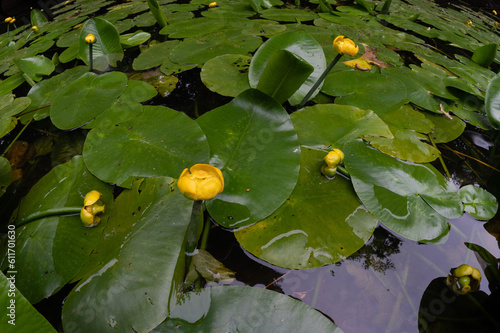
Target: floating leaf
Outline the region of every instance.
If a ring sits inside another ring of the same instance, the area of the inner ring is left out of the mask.
[[[271,9],[262,10],[259,15],[267,19],[279,21],[284,22],[302,22],[311,21],[319,17],[317,15],[315,12],[298,9],[291,9],[285,8],[281,9],[275,8],[269,8]]]
[[[42,55],[43,56],[37,56],[33,57],[14,60],[17,67],[25,74],[34,81],[40,81],[44,75],[50,75],[54,71],[55,67],[51,60]]]
[[[62,324],[65,332],[73,332],[82,327],[91,332],[115,332],[117,329],[124,332],[149,332],[164,320],[177,301],[184,274],[185,256],[185,239],[193,202],[183,197],[171,178],[159,177],[135,181],[131,190],[125,190],[117,197],[106,228],[100,241],[82,275],[81,280],[69,294],[64,303],[62,311]]]
[[[87,64],[89,64],[89,44],[86,43],[85,38],[88,34],[92,34],[96,37],[96,42],[92,44],[93,68],[100,71],[104,71],[108,69],[109,65],[116,67],[118,61],[122,60],[124,55],[120,42],[120,37],[116,28],[109,22],[100,18],[91,18],[82,27],[79,38],[79,57]]]
[[[180,41],[167,41],[160,43],[151,43],[149,47],[136,58],[135,58],[133,62],[133,66],[134,70],[143,70],[152,68],[161,65],[168,57],[168,55],[171,51]]]
[[[292,123],[284,108],[273,99],[257,90],[252,89],[244,92],[227,104],[202,115],[197,122],[206,135],[210,146],[211,164],[221,169],[225,180],[224,191],[207,203],[207,208],[212,217],[220,224],[228,228],[235,228],[252,224],[266,217],[278,208],[291,193],[297,181],[300,158],[300,149]]]
[[[146,32],[140,31],[120,36],[120,42],[122,46],[122,47],[127,48],[133,47],[141,44],[149,40],[151,36],[151,34]]]
[[[221,29],[226,25],[227,21],[222,19],[215,19],[204,17],[199,17],[192,19],[186,20],[173,23],[166,26],[160,30],[160,34],[169,36],[169,38],[184,38],[191,37],[213,33]]]
[[[103,128],[96,128],[90,131],[85,142],[83,154],[87,166],[91,172],[104,181],[114,183],[123,187],[131,187],[133,179],[141,177],[164,176],[178,177],[184,168],[189,167],[197,163],[207,163],[209,154],[209,148],[204,134],[198,125],[185,114],[162,106],[144,106],[144,111],[132,119],[114,126]]]
[[[327,179],[320,170],[327,151],[302,147],[301,167],[297,185],[291,195],[282,206],[267,218],[253,225],[235,232],[235,236],[242,247],[255,256],[274,265],[295,269],[303,269],[317,267],[341,261],[361,248],[369,240],[379,220],[366,211],[360,203],[349,181],[338,175],[333,179]]]
[[[3,292],[0,295],[0,303],[4,308],[4,317],[0,324],[0,330],[3,332],[30,333],[55,333],[57,332],[52,326],[30,303],[15,286],[16,277],[16,273],[9,274],[10,269],[6,275],[0,272],[0,287]]]
[[[474,52],[471,58],[472,60],[473,61],[484,67],[488,67],[495,59],[498,47],[498,45],[493,43],[491,44],[487,44],[480,47],[474,50]]]
[[[90,72],[83,75],[65,87],[54,97],[50,111],[50,116],[53,123],[56,127],[65,130],[72,129],[80,126],[93,119],[113,104],[118,97],[122,94],[126,87],[127,82],[127,78],[125,74],[120,72],[111,72],[100,75]]]
[[[258,49],[253,58],[249,70],[249,83],[252,88],[256,88],[263,73],[273,53],[278,50],[286,50],[300,57],[314,67],[314,71],[294,95],[288,101],[293,105],[299,104],[319,78],[326,68],[326,62],[321,45],[310,35],[301,31],[295,32],[286,32],[272,37]],[[318,93],[316,92],[310,97],[312,98]]]
[[[44,13],[40,10],[38,9],[32,9],[30,13],[30,18],[32,26],[36,26],[39,28],[49,21],[48,20]]]
[[[203,65],[200,76],[203,83],[211,90],[221,95],[235,97],[244,91],[250,88],[248,80],[248,70],[252,57],[248,55],[232,54],[225,54],[211,59]],[[226,83],[231,82],[231,84]]]
[[[98,241],[106,223],[104,218],[99,226],[92,228],[86,228],[82,223],[78,214],[71,216],[58,216],[48,217],[34,221],[16,229],[16,286],[31,303],[36,303],[56,292],[72,279],[81,268]],[[86,193],[96,190],[103,194],[103,202],[109,204],[113,200],[110,186],[101,182],[85,168],[82,156],[77,156],[67,163],[54,168],[32,187],[30,191],[13,214],[12,219],[18,220],[33,213],[59,207],[76,207],[83,206],[83,199]],[[7,262],[7,247],[4,243],[1,252],[1,266],[5,269]]]
[[[465,211],[474,217],[480,220],[488,220],[492,219],[495,215],[498,209],[498,202],[496,198],[492,194],[485,190],[481,188],[471,185],[467,185],[459,189],[459,194],[461,199],[464,204]]]
[[[495,129],[500,130],[500,75],[496,75],[490,82],[487,89],[485,99],[485,107],[489,122]]]
[[[453,184],[445,179],[435,168],[427,164],[419,164],[401,161],[380,152],[361,141],[352,141],[344,146],[345,164],[357,194],[368,210],[390,229],[400,235],[416,241],[427,242],[435,240],[447,233],[449,228],[445,218],[459,218],[463,212],[463,206]]]
[[[164,323],[163,323],[152,331],[156,333],[170,332],[177,330],[185,332],[293,332],[342,333],[341,329],[320,313],[302,302],[285,295],[269,290],[244,286],[223,286],[202,289],[201,291],[188,293],[181,300]]]

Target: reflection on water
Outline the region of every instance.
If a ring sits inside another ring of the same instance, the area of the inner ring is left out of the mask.
[[[464,242],[480,244],[495,257],[500,257],[500,252],[495,238],[484,230],[484,222],[480,222],[466,214],[462,218],[450,221],[451,229],[447,239],[443,244],[427,245],[408,240],[403,240],[388,231],[382,226],[377,227],[370,241],[359,251],[344,261],[314,269],[300,270],[289,270],[270,265],[243,252],[234,239],[231,233],[214,229],[212,240],[219,244],[218,249],[213,249],[215,256],[231,269],[237,272],[235,284],[245,284],[277,290],[299,299],[312,306],[334,320],[346,333],[387,332],[417,332],[419,308],[424,291],[433,280],[440,277],[446,277],[450,269],[464,263],[480,268],[473,251],[468,250]],[[479,289],[490,295],[487,281],[484,277]],[[232,245],[224,250],[220,248],[221,241]]]

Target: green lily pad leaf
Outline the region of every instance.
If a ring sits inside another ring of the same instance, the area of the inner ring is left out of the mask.
[[[445,179],[435,168],[427,164],[419,164],[398,160],[370,147],[361,140],[348,142],[344,147],[345,165],[350,174],[354,188],[358,196],[367,209],[380,220],[383,224],[396,233],[409,239],[422,242],[429,242],[440,238],[448,232],[449,227],[445,218],[459,218],[463,213],[463,206],[453,184]]]
[[[207,209],[216,222],[225,227],[234,228],[252,224],[266,217],[279,207],[291,193],[297,181],[300,159],[300,150],[296,133],[287,112],[276,101],[260,91],[251,89],[244,92],[229,103],[202,115],[197,122],[206,135],[210,146],[210,164],[221,169],[225,180],[224,191],[212,200],[207,202]]]
[[[133,62],[133,66],[134,70],[143,70],[152,68],[157,66],[162,65],[167,58],[171,51],[180,41],[167,41],[160,43],[151,43],[149,47],[136,58],[135,58]]]
[[[5,97],[12,97],[12,99],[8,98],[10,102],[4,103],[0,102],[0,117],[7,117],[14,116],[18,114],[27,108],[31,103],[31,99],[28,97],[21,97],[14,99],[13,98],[14,95],[8,94],[3,96],[2,100],[5,100]]]
[[[250,35],[261,36],[269,38],[275,35],[279,34],[283,32],[287,29],[286,25],[279,24],[279,22],[269,20],[257,19],[251,21],[254,23],[253,27],[243,30],[241,34]]]
[[[301,166],[298,183],[291,195],[284,204],[269,217],[253,225],[235,232],[235,236],[242,247],[255,256],[274,265],[295,269],[303,269],[317,267],[341,261],[361,248],[369,240],[379,220],[366,211],[360,203],[349,181],[338,175],[331,179],[326,178],[320,170],[328,151],[309,148],[302,146]]]
[[[241,0],[239,1],[227,1],[223,3],[223,6],[219,1],[219,6],[207,9],[201,12],[202,16],[217,19],[241,19],[254,16],[256,13],[251,7],[248,0]]]
[[[498,47],[498,45],[493,43],[491,44],[487,44],[475,49],[471,59],[478,64],[484,67],[488,67],[495,59]]]
[[[25,123],[31,119],[39,120],[49,116],[50,108],[53,99],[59,92],[84,74],[88,72],[88,68],[84,66],[80,66],[66,70],[62,73],[40,82],[31,88],[27,96],[31,99],[31,103],[26,111],[31,111],[37,109],[36,111],[30,112],[20,117],[21,122]]]
[[[269,8],[271,9],[262,10],[259,15],[267,19],[284,22],[302,22],[311,21],[319,17],[315,12],[299,9],[291,9],[285,8],[281,9],[275,8]]]
[[[265,93],[273,98],[281,104],[283,103],[295,93],[310,75],[314,71],[314,67],[303,59],[291,52],[286,50],[277,50],[272,53],[259,80],[257,87],[257,89]]]
[[[120,44],[121,44],[123,48],[130,48],[141,44],[144,43],[150,39],[151,35],[151,34],[146,32],[140,31],[136,31],[136,32],[128,34],[122,35],[120,37]]]
[[[4,309],[4,317],[0,324],[0,331],[5,332],[34,333],[55,333],[57,332],[52,326],[30,303],[20,292],[15,286],[16,274],[9,273],[10,269],[6,275],[0,272],[0,287],[3,292],[0,295],[0,303]]]
[[[44,13],[41,10],[37,9],[32,9],[30,13],[30,18],[32,26],[36,26],[40,28],[42,26],[46,23],[48,22],[48,20]]]
[[[261,45],[262,41],[261,37],[242,35],[240,31],[252,25],[250,20],[243,20],[238,23],[231,23],[234,25],[222,30],[209,34],[187,38],[173,49],[170,54],[170,60],[175,63],[180,64],[195,64],[200,67],[205,62],[217,56],[225,54],[245,54],[255,51]]]
[[[13,75],[4,80],[0,81],[0,95],[3,95],[7,93],[10,93],[19,86],[25,82],[25,80],[22,74],[23,73],[17,73]]]
[[[50,111],[50,116],[53,123],[56,127],[65,130],[73,129],[82,125],[93,119],[113,104],[118,97],[122,94],[126,87],[127,82],[127,78],[125,74],[120,72],[111,72],[100,75],[90,72],[83,75],[62,89],[53,99]]]
[[[458,192],[462,201],[464,204],[465,212],[469,213],[472,216],[480,220],[489,220],[493,218],[497,212],[498,208],[498,202],[494,195],[483,189],[472,185],[467,185],[462,187]]]
[[[120,186],[130,188],[132,184],[132,180],[139,177],[170,176],[178,177],[184,168],[190,167],[197,163],[207,163],[209,155],[209,147],[204,134],[198,125],[183,113],[161,106],[144,106],[144,111],[131,120],[121,123],[117,126],[102,128],[96,128],[90,131],[85,142],[83,153],[86,165],[92,173],[104,181],[114,183]]]
[[[157,95],[157,92],[155,88],[147,83],[136,80],[128,80],[126,88],[115,102],[95,118],[83,126],[83,128],[108,127],[131,119],[143,111],[143,106],[141,103],[150,99]]]
[[[149,332],[164,320],[177,301],[184,275],[185,255],[185,239],[193,202],[183,197],[171,178],[158,177],[150,179],[135,181],[132,190],[125,190],[117,197],[107,225],[98,246],[91,256],[91,264],[87,265],[82,279],[69,294],[65,301],[62,311],[62,324],[65,332],[73,332],[84,326],[86,331],[99,332],[114,332],[118,330],[125,332]]]
[[[100,18],[91,18],[82,27],[79,38],[79,56],[88,66],[89,62],[89,44],[86,43],[85,38],[88,34],[93,34],[97,40],[92,46],[93,68],[100,71],[104,71],[108,69],[109,65],[116,67],[118,61],[122,60],[124,55],[122,47],[120,43],[120,37],[116,28],[109,22]]]
[[[169,36],[169,38],[184,38],[191,37],[208,34],[215,32],[221,29],[226,25],[227,21],[222,19],[215,19],[204,17],[196,18],[173,23],[166,26],[160,30],[160,34]]]
[[[300,57],[314,67],[314,71],[296,92],[289,100],[290,104],[294,105],[299,104],[319,78],[326,68],[326,62],[323,51],[321,46],[313,37],[306,33],[301,31],[287,32],[272,37],[259,48],[252,59],[249,70],[249,83],[252,88],[256,88],[265,69],[273,53],[278,50],[286,50]],[[310,97],[313,98],[319,91],[320,85],[317,91]]]
[[[28,58],[18,59],[14,60],[17,67],[25,74],[34,81],[40,81],[44,75],[49,75],[54,71],[55,67],[51,60],[42,55]]]
[[[404,104],[408,101],[406,90],[403,83],[396,78],[381,74],[368,72],[350,71],[343,71],[335,72],[327,76],[325,80],[321,91],[329,95],[336,96],[340,96],[335,103],[342,104],[353,105],[363,109],[370,109],[376,112],[383,110],[391,109],[398,105]]]
[[[466,123],[459,118],[454,116],[451,119],[444,115],[440,115],[432,113],[429,113],[424,116],[433,122],[435,126],[430,134],[432,136],[435,143],[444,143],[452,141],[458,138],[462,134],[466,127]]]
[[[211,59],[203,65],[200,75],[201,79],[205,86],[212,91],[224,96],[228,96],[235,97],[244,91],[250,88],[248,80],[248,70],[252,57],[248,55],[230,54],[225,54]],[[226,83],[231,82],[231,84]]]
[[[293,332],[342,333],[341,329],[319,312],[300,301],[279,293],[265,289],[242,286],[219,286],[203,289],[198,292],[186,293],[166,321],[151,332],[158,333],[164,333],[178,330],[184,332],[214,332],[218,331],[225,332]]]
[[[500,130],[500,75],[498,75],[493,78],[489,84],[486,92],[485,101],[485,108],[488,119],[490,123],[495,129]]]
[[[3,117],[1,118],[0,119],[0,138],[1,138],[13,130],[16,126],[18,122],[16,118],[14,117]]]
[[[352,106],[333,104],[319,104],[294,112],[291,116],[293,123],[299,137],[299,141],[301,145],[318,149],[342,148],[344,144],[363,136],[378,136],[392,138],[393,136],[386,123],[381,119],[371,110],[362,110],[356,107]]]
[[[8,159],[2,156],[0,156],[0,196],[4,194],[5,189],[10,185],[11,181],[11,170],[12,168],[10,163]]]
[[[106,221],[105,215],[101,216],[102,221],[98,226],[91,228],[84,227],[78,214],[71,216],[56,216],[48,217],[34,221],[16,229],[16,286],[31,303],[35,303],[55,293],[73,278],[81,268],[99,240]],[[11,220],[18,220],[33,213],[59,207],[83,207],[83,197],[92,190],[96,190],[103,194],[102,200],[106,205],[113,201],[111,186],[100,181],[88,171],[84,164],[82,156],[76,156],[70,162],[55,167],[37,183],[32,187],[30,191],[13,214]],[[7,262],[7,244],[4,243],[1,249],[1,266],[5,269]]]

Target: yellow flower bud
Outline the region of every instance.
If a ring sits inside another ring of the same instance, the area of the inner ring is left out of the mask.
[[[85,40],[87,44],[91,44],[95,43],[96,39],[96,37],[92,34],[88,34],[85,38]]]
[[[179,178],[177,185],[182,194],[186,197],[193,200],[210,200],[223,191],[224,187],[224,181],[222,173],[218,168],[207,164],[197,164],[188,169],[184,169]]]
[[[326,164],[323,164],[321,168],[321,170],[322,174],[328,178],[332,178],[335,176],[337,169],[336,167],[331,167]]]
[[[37,26],[32,26],[32,28],[33,32],[37,33],[39,30]]]
[[[9,23],[13,23],[17,20],[16,19],[12,17]]]
[[[472,268],[472,273],[470,274],[472,278],[476,280],[481,281],[481,275],[478,269],[474,268]]]
[[[358,52],[359,48],[352,40],[348,38],[344,38],[344,36],[337,36],[334,41],[333,43],[333,47],[336,52],[340,54],[347,54],[351,56],[355,56]]]
[[[209,5],[210,8],[216,7],[217,6],[217,2],[211,2]]]
[[[103,195],[99,192],[94,190],[88,193],[87,193],[84,199],[84,206],[81,210],[80,215],[81,220],[84,225],[88,227],[92,227],[98,225],[101,219],[97,215],[105,212],[105,205],[99,200]]]
[[[492,10],[493,14],[496,15],[497,15],[497,14],[496,10]]]
[[[6,23],[10,23],[12,19],[12,17],[8,17],[6,18],[5,18],[4,22]]]
[[[469,19],[466,24],[467,26],[472,27],[472,23],[473,24],[471,20]]]
[[[453,275],[459,278],[464,276],[471,275],[473,271],[473,268],[469,265],[463,264],[459,266],[453,271]]]
[[[325,157],[324,160],[328,166],[332,168],[336,168],[337,166],[343,162],[344,156],[343,152],[339,149],[334,149],[328,153]]]

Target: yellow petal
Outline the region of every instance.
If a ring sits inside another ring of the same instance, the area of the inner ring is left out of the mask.
[[[91,190],[93,191],[88,192],[85,197],[84,200],[84,206],[88,206],[92,205],[98,201],[102,196],[103,195],[99,192],[95,190]]]
[[[93,215],[84,208],[82,208],[80,215],[81,220],[84,225],[88,227],[89,227],[93,226],[94,220],[94,215]]]

